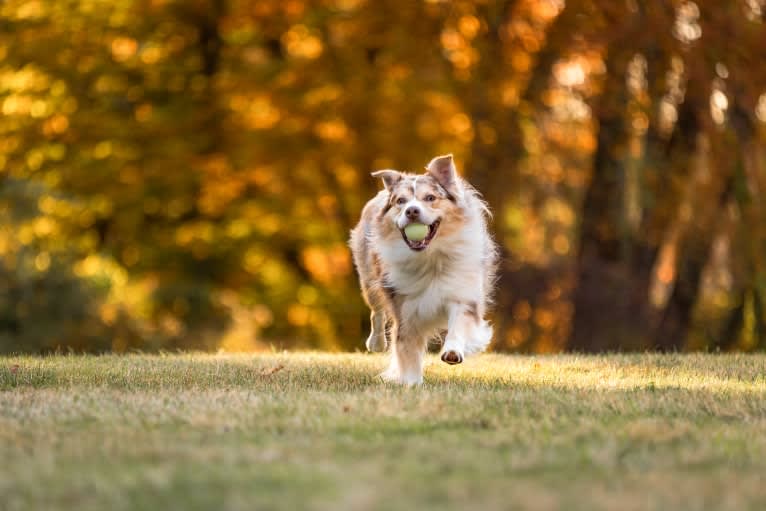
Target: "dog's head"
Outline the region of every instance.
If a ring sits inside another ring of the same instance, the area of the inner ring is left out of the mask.
[[[458,175],[451,154],[434,158],[426,167],[426,173],[417,175],[405,173],[394,170],[383,170],[375,172],[371,175],[382,180],[388,193],[388,202],[381,212],[380,231],[384,238],[389,239],[400,235],[411,251],[424,251],[436,237],[447,237],[465,226],[464,195],[465,187]],[[415,223],[425,224],[428,228],[427,235],[421,240],[410,240],[405,232],[407,226]]]

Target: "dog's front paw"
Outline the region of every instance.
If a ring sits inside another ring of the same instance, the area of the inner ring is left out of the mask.
[[[463,362],[464,357],[463,353],[457,350],[453,349],[449,349],[444,351],[441,355],[441,360],[446,363],[452,365],[459,364]]]
[[[423,383],[422,375],[412,374],[403,374],[395,367],[390,367],[378,376],[385,382],[409,386],[418,385]]]
[[[386,349],[386,342],[385,335],[372,332],[367,339],[365,343],[366,347],[369,352],[384,352]]]

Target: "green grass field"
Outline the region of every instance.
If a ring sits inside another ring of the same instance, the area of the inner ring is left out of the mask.
[[[190,355],[73,356],[0,358],[0,508],[4,510],[243,509],[360,509],[549,509],[766,510],[766,355],[479,356],[453,368],[430,358],[422,388],[402,388],[380,382],[375,376],[385,365],[384,357],[362,354]]]

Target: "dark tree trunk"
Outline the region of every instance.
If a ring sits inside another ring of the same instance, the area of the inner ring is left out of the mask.
[[[701,226],[693,229],[685,237],[678,252],[683,258],[677,262],[677,275],[673,290],[663,311],[654,335],[653,347],[663,351],[677,351],[683,348],[686,338],[691,326],[693,310],[698,298],[704,268],[709,258],[715,235],[714,217]],[[731,197],[732,183],[730,179],[725,185],[716,203],[713,207],[715,212],[725,208]]]
[[[623,116],[624,106],[628,99],[624,84],[625,69],[632,52],[620,51],[607,56],[607,70],[610,75],[594,112],[598,120],[597,146],[593,164],[593,175],[587,188],[582,208],[579,251],[576,266],[576,281],[573,296],[574,313],[568,348],[576,351],[629,350],[642,347],[649,336],[650,327],[647,297],[656,250],[628,231],[623,221],[624,173],[621,159],[628,137]]]
[[[730,111],[732,145],[738,149],[734,153],[738,155],[734,162],[722,161],[722,158],[714,158],[714,164],[721,169],[714,174],[723,176],[717,198],[704,208],[700,207],[689,231],[685,234],[678,252],[680,256],[677,266],[678,272],[674,287],[666,307],[663,312],[654,336],[654,347],[664,350],[677,350],[683,347],[691,326],[693,310],[698,298],[704,267],[709,259],[716,231],[716,221],[720,211],[724,211],[734,198],[737,179],[744,179],[744,154],[748,148],[754,132],[749,112],[743,111],[739,105],[733,105]],[[692,133],[699,128],[699,122],[692,120],[693,126],[687,126],[685,133]],[[736,310],[731,320],[731,328],[735,328],[738,322]],[[730,141],[725,136],[717,143],[729,145]],[[707,95],[707,89],[703,89],[704,93],[698,100]],[[733,341],[722,339],[724,343]],[[698,147],[696,151],[704,150]]]

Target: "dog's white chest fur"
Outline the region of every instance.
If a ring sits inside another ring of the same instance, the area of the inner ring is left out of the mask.
[[[483,268],[487,265],[485,243],[482,238],[483,230],[480,225],[474,226],[470,224],[454,235],[437,240],[424,252],[413,252],[400,242],[384,242],[379,244],[386,285],[395,290],[402,300],[402,319],[418,325],[421,332],[430,333],[425,331],[446,328],[448,312],[447,305],[451,303],[475,303],[484,301]]]

